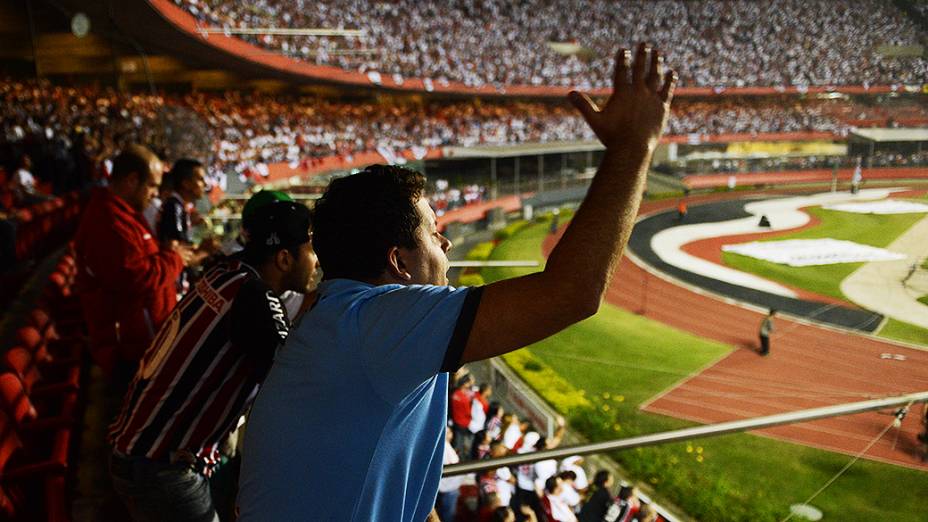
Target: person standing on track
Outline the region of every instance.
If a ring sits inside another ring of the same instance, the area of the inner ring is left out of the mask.
[[[768,315],[763,320],[760,326],[759,334],[760,344],[760,354],[764,356],[768,356],[770,349],[770,343],[769,339],[774,329],[773,324],[773,318],[776,313],[776,310],[770,308]]]

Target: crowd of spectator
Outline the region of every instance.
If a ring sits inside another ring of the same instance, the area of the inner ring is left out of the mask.
[[[928,165],[928,151],[922,151],[906,153],[900,152],[879,151],[868,157],[868,165],[872,167],[899,167],[922,166]]]
[[[672,174],[679,175],[710,173],[739,173],[785,171],[821,169],[843,169],[854,168],[857,163],[857,158],[849,156],[819,155],[802,155],[800,156],[786,156],[747,158],[727,158],[681,159],[663,165],[659,170]],[[868,168],[879,167],[908,167],[928,165],[928,151],[908,152],[877,151],[867,157],[864,166]]]
[[[885,56],[877,48],[884,45],[925,45],[925,30],[888,0],[837,2],[826,0],[802,0],[747,2],[661,0],[616,3],[608,0],[531,0],[515,3],[498,0],[456,0],[449,2],[342,0],[259,0],[246,5],[225,0],[174,0],[204,26],[229,29],[282,27],[362,30],[361,36],[286,36],[274,34],[236,35],[257,45],[316,64],[363,72],[461,82],[470,86],[495,85],[541,85],[591,87],[609,86],[615,45],[649,39],[666,48],[669,64],[686,64],[680,68],[682,86],[764,86],[922,83],[928,75],[928,61],[922,57],[903,59]]]
[[[754,103],[743,100],[726,100],[726,101],[679,103],[674,107],[667,134],[674,135],[698,133],[711,135],[733,133],[820,131],[839,133],[846,131],[848,127],[840,120],[825,114],[824,108],[830,104],[820,101],[805,102],[793,101],[782,101]]]
[[[183,157],[198,158],[205,163],[208,185],[225,190],[229,174],[245,179],[266,176],[272,163],[309,166],[331,155],[349,159],[360,152],[378,151],[387,157],[402,149],[423,152],[434,147],[492,145],[594,139],[590,130],[570,107],[558,102],[500,101],[412,101],[408,100],[346,101],[284,94],[274,95],[233,91],[222,94],[194,93],[178,96],[159,94],[124,94],[108,88],[55,86],[46,81],[0,81],[0,156],[6,173],[3,190],[18,208],[41,199],[43,193],[62,194],[89,186],[110,169],[113,152],[132,142],[147,143],[169,163]],[[832,100],[770,97],[709,100],[680,100],[674,105],[667,135],[816,131],[845,134],[851,125],[862,121],[888,127],[902,122],[928,122],[928,107],[919,101],[905,98],[884,101],[845,99]],[[484,199],[485,186],[436,187],[432,203],[439,213]],[[918,160],[901,159],[906,165]]]
[[[447,180],[443,179],[436,179],[434,185],[434,189],[429,192],[430,204],[438,216],[442,215],[446,212],[465,206],[483,201],[487,196],[487,186],[476,184],[468,184],[461,187],[455,186],[451,186]]]
[[[33,183],[47,185],[46,192],[61,194],[85,188],[93,183],[101,174],[100,166],[106,164],[109,171],[114,154],[130,143],[149,143],[163,158],[198,157],[203,153],[203,142],[208,139],[208,130],[179,106],[167,106],[162,96],[121,93],[109,88],[58,86],[44,81],[0,81],[0,157],[9,172],[19,171],[24,157],[29,157]]]
[[[608,471],[599,470],[590,481],[583,457],[573,456],[560,460],[550,459],[514,467],[505,467],[478,473],[473,478],[477,491],[477,519],[481,521],[507,520],[507,513],[519,520],[534,520],[558,522],[601,522],[605,520],[614,522],[653,521],[656,515],[651,507],[639,502],[636,488],[626,485],[614,491],[614,479]],[[556,432],[549,438],[541,435],[531,423],[504,409],[500,402],[493,401],[493,388],[488,384],[477,385],[472,375],[465,369],[456,374],[449,402],[449,417],[444,456],[444,465],[529,453],[558,447],[564,435],[564,419],[558,419]],[[473,520],[458,509],[462,485],[470,482],[471,476],[454,476],[441,479],[436,509],[442,521]]]

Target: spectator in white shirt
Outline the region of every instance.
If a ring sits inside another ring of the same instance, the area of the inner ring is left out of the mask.
[[[572,487],[583,496],[589,486],[589,483],[587,475],[582,465],[583,459],[581,456],[572,456],[566,458],[562,461],[559,469],[562,471],[572,471],[575,475],[575,479]]]
[[[461,484],[463,480],[463,476],[454,476],[442,478],[439,484],[439,490],[436,502],[436,509],[442,522],[452,522],[456,514],[457,504]],[[451,444],[453,436],[453,432],[450,427],[446,427],[446,437],[444,449],[443,462],[444,465],[455,464],[461,461]]]
[[[576,474],[572,471],[561,471],[557,476],[562,480],[562,491],[560,497],[570,508],[574,513],[578,512],[582,500],[582,496],[575,488]]]
[[[578,519],[572,510],[562,498],[563,488],[562,480],[557,476],[552,476],[545,481],[543,505],[546,507],[546,514],[550,516],[550,522],[577,522]]]

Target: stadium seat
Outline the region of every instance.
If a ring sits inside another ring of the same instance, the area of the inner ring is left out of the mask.
[[[52,361],[52,356],[48,351],[47,344],[43,335],[34,326],[25,326],[17,329],[17,339],[21,346],[31,352],[33,356],[41,363]]]
[[[16,375],[12,373],[3,373],[0,377],[0,400],[2,400],[3,408],[16,425],[20,425],[35,420],[38,416],[38,414],[28,397],[22,383]]]
[[[58,368],[58,372],[53,368],[41,373],[32,354],[26,349],[19,347],[15,347],[4,353],[4,362],[8,369],[14,372],[20,379],[27,393],[31,396],[50,396],[75,391],[79,388],[80,369],[76,366]],[[61,374],[54,378],[48,378],[49,373],[56,373]]]
[[[7,372],[0,375],[0,402],[5,410],[10,416],[16,427],[21,433],[40,434],[46,435],[51,432],[64,431],[69,431],[74,422],[77,405],[77,394],[73,392],[64,392],[56,394],[52,397],[45,398],[36,406],[27,392],[22,382],[16,374]],[[64,447],[64,459],[68,451]],[[56,446],[61,443],[55,442]]]
[[[52,447],[43,447],[32,444],[33,438],[23,438],[18,432],[15,424],[4,411],[0,411],[0,520],[68,520],[66,496],[67,446],[70,439],[69,430],[59,430]]]

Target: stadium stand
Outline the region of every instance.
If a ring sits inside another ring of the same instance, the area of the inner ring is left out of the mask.
[[[924,44],[924,34],[894,3],[875,0],[838,4],[824,0],[757,3],[698,1],[624,2],[620,9],[607,0],[556,2],[535,0],[513,4],[502,1],[475,2],[466,0],[444,3],[405,1],[382,3],[355,0],[327,0],[307,9],[303,0],[264,0],[245,6],[229,1],[173,0],[206,27],[230,30],[246,28],[333,28],[363,30],[361,36],[285,36],[273,34],[241,35],[237,37],[266,49],[307,62],[380,75],[455,81],[477,88],[486,84],[603,87],[608,84],[615,42],[633,42],[647,36],[667,46],[669,64],[688,64],[681,76],[682,86],[753,86],[920,84],[928,74],[928,63],[924,58],[902,59],[868,51],[881,45],[899,46]]]
[[[272,95],[232,91],[222,94],[197,93],[180,96],[138,94],[129,96],[112,90],[54,86],[46,82],[0,82],[5,142],[8,147],[21,148],[27,143],[43,143],[52,153],[75,157],[71,165],[100,165],[124,144],[135,141],[151,143],[165,158],[213,156],[209,171],[211,184],[224,190],[228,174],[257,179],[268,176],[270,164],[312,166],[329,157],[349,158],[366,152],[421,151],[449,145],[462,146],[537,143],[594,139],[580,117],[563,104],[528,101],[435,101],[415,102],[400,100],[354,102],[287,95]],[[843,135],[851,125],[928,125],[928,107],[918,100],[893,100],[891,110],[874,101],[851,99],[829,100],[767,97],[678,102],[674,107],[667,139],[681,141],[690,133],[712,136],[764,133],[818,132]],[[70,175],[60,175],[49,162],[38,161],[35,176],[53,187],[84,187],[96,177],[91,167],[73,168]],[[202,143],[189,150],[179,150],[169,136],[194,128]]]

